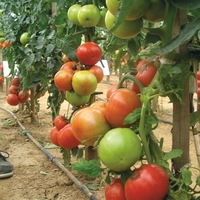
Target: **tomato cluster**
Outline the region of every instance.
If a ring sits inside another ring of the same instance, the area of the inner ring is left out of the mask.
[[[89,4],[82,6],[78,4],[73,4],[69,9],[67,15],[68,15],[68,19],[74,24],[80,26],[87,27],[85,28],[97,26],[101,27],[105,27],[105,23],[104,21],[105,17],[106,9],[99,10],[99,9],[96,5],[92,4]]]
[[[78,47],[76,51],[77,59],[78,57],[79,62],[69,61],[63,64],[58,72],[55,74],[54,79],[55,84],[59,90],[65,92],[66,99],[71,105],[76,106],[82,106],[89,102],[90,96],[95,92],[98,83],[102,81],[104,75],[102,68],[96,65],[97,62],[100,61],[102,54],[100,47],[96,44],[92,42],[85,42]]]
[[[105,191],[105,196],[106,200],[150,200],[148,199],[157,200],[163,200],[166,195],[168,191],[169,187],[169,180],[168,176],[166,172],[161,166],[153,164],[145,164],[138,168],[133,171],[131,176],[124,182],[119,178],[115,178],[111,180],[111,183],[106,186]]]
[[[198,70],[196,74],[197,82],[197,95],[200,96],[200,70]]]
[[[9,93],[6,99],[8,104],[13,105],[11,106],[15,106],[21,103],[24,103],[28,100],[29,96],[29,92],[28,91],[24,91],[20,85],[20,78],[18,77],[16,77],[12,80],[11,85],[9,89]]]

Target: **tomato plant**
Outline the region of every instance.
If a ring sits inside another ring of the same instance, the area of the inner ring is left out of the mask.
[[[105,116],[107,120],[112,127],[119,127],[128,126],[123,124],[124,120],[126,116],[137,108],[141,106],[141,103],[140,98],[135,92],[130,89],[126,88],[121,88],[117,90],[111,95],[105,108]]]
[[[98,153],[99,157],[103,164],[109,168],[110,169],[118,172],[127,170],[138,161],[141,155],[142,150],[141,145],[141,143],[138,137],[131,129],[127,128],[113,128],[105,134],[101,140],[100,140],[98,148]]]
[[[53,121],[54,126],[56,127],[58,131],[64,127],[64,126],[68,124],[68,121],[66,117],[61,115],[57,115]]]
[[[143,165],[139,168],[134,171],[132,176],[126,181],[125,186],[125,192],[126,200],[150,200],[148,199],[160,200],[164,199],[168,191],[169,187],[169,180],[168,176],[166,172],[163,168],[158,165],[152,164],[145,164],[147,165]]]
[[[126,200],[125,198],[124,185],[123,185],[121,180],[116,178],[114,178],[112,179],[110,184],[106,185],[105,190],[105,199],[108,200]]]
[[[80,141],[75,137],[73,133],[71,124],[69,124],[65,125],[61,130],[59,130],[57,139],[58,139],[59,146],[63,147],[61,148],[65,148],[69,149],[77,147],[80,143]]]
[[[100,110],[90,107],[86,107],[80,110],[75,113],[71,120],[72,128],[73,132],[75,136],[81,143],[86,145],[88,146],[92,146],[97,139],[103,135],[109,130],[110,130],[110,127],[105,118],[103,112],[100,111]]]
[[[92,94],[96,89],[97,87],[97,81],[96,77],[93,73],[88,70],[80,70],[75,73],[72,78],[72,86],[74,91],[78,94],[83,96]]]
[[[86,42],[82,44],[77,48],[76,53],[77,57],[81,64],[91,66],[95,65],[99,60],[100,62],[100,60],[102,56],[102,52],[99,46],[98,45],[98,44],[91,42]]]

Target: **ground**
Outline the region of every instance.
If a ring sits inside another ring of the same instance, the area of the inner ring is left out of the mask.
[[[23,135],[22,128],[18,126],[9,113],[1,109],[0,110],[0,149],[9,152],[10,156],[8,159],[14,166],[14,175],[10,178],[0,180],[0,186],[1,190],[0,195],[0,200],[42,200],[46,199],[51,200],[71,200],[75,199],[80,200],[88,199],[92,193],[97,199],[102,200],[104,199],[104,185],[102,179],[95,180],[91,180],[81,175],[74,171],[69,167],[67,167],[68,171],[82,184],[87,186],[91,192],[88,196],[83,193],[72,180],[47,157],[28,137]],[[0,107],[5,108],[14,113],[22,124],[22,126],[29,130],[30,134],[45,147],[45,150],[55,157],[58,162],[63,164],[63,160],[59,148],[53,148],[50,142],[49,136],[49,132],[52,126],[51,116],[50,111],[47,107],[46,102],[46,96],[40,98],[40,112],[38,113],[39,123],[38,125],[31,125],[29,119],[23,114],[17,111],[18,107],[13,107],[8,105],[5,100],[6,96],[5,90],[0,92]],[[168,152],[171,148],[171,136],[172,106],[165,97],[158,101],[157,109],[158,108],[157,114],[161,119],[158,127],[155,131],[155,135],[159,138],[164,137],[164,144],[163,149]],[[105,98],[106,89],[109,88],[111,83],[115,82],[117,80],[116,76],[111,76],[109,80],[105,79],[98,87],[97,91],[103,91],[104,93],[98,97]],[[191,162],[193,166],[198,168],[198,164],[193,137],[191,133],[190,142],[190,152]],[[67,103],[63,103],[61,110],[61,114],[67,113],[69,108]],[[196,170],[193,174],[194,179],[198,175]]]

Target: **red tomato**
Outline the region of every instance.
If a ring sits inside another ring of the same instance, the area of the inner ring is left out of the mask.
[[[71,70],[76,70],[76,65],[78,64],[74,61],[70,61],[65,63],[61,66],[60,70],[66,69]]]
[[[112,179],[110,184],[105,187],[105,199],[108,200],[126,200],[125,197],[124,189],[124,185],[122,183],[120,179]]]
[[[60,130],[59,129],[57,140],[58,138],[58,142],[61,147],[66,148],[68,149],[77,147],[80,143],[80,141],[76,139],[76,138],[73,133],[71,124],[68,124],[65,126]]]
[[[0,77],[0,83],[4,82],[3,81],[3,77],[1,75]]]
[[[61,130],[64,126],[68,124],[67,118],[64,116],[59,115],[57,116],[56,116],[53,122],[55,127],[59,130]]]
[[[50,130],[50,139],[52,143],[58,146],[59,146],[58,139],[57,140],[58,136],[58,130],[55,126],[51,128],[53,129]]]
[[[14,94],[8,94],[7,98],[6,99],[8,104],[13,105],[11,106],[15,106],[19,104],[20,103],[19,100],[18,95]]]
[[[147,87],[151,82],[155,75],[157,71],[157,69],[155,65],[154,64],[155,62],[153,61],[150,63],[149,64],[147,59],[143,59],[145,60],[140,61],[137,66],[138,73],[137,73],[135,77],[143,84],[143,86]],[[132,89],[137,93],[141,92],[140,91],[140,90],[137,84],[135,83],[133,83]]]
[[[109,129],[110,131],[110,127],[105,118],[104,114],[100,110],[90,107],[86,107],[76,112],[74,116],[72,117],[71,121],[73,132],[76,138],[84,144],[88,146],[92,146],[97,139],[101,136],[105,134]]]
[[[20,78],[18,77],[14,77],[11,83],[11,85],[19,86],[20,84]]]
[[[200,88],[200,80],[197,80],[197,87]]]
[[[90,71],[96,76],[98,84],[99,83],[103,80],[104,75],[103,70],[102,68],[96,65],[92,66],[89,70]]]
[[[200,88],[197,88],[197,95],[200,96]]]
[[[29,96],[29,92],[27,91],[25,94],[22,89],[18,94],[19,99],[20,103],[24,103],[28,100]]]
[[[18,94],[20,89],[19,88],[19,87],[15,85],[11,85],[9,89],[9,93],[12,94]]]
[[[137,108],[141,106],[141,102],[139,97],[133,90],[126,88],[121,88],[117,90],[111,95],[105,108],[105,112],[104,113],[107,120],[109,124],[113,127],[124,127],[129,125],[124,125],[123,122],[126,116]]]
[[[113,92],[114,93],[117,89],[118,83],[115,83],[107,90],[106,97],[109,99]]]
[[[100,60],[102,56],[102,52],[100,48],[96,43],[90,42],[86,42],[82,44],[77,48],[76,53],[77,57],[81,64],[91,66],[95,65],[99,60],[100,62]]]
[[[200,70],[198,70],[197,73],[197,80],[200,80]]]
[[[72,81],[73,73],[75,73],[71,70],[63,69],[65,70],[60,70],[55,74],[54,79],[55,84],[59,90],[64,91],[68,91],[72,89]]]
[[[147,165],[143,165],[138,169],[136,169],[131,177],[126,181],[125,186],[125,192],[126,200],[151,200],[149,199],[156,200],[163,200],[167,193],[169,188],[169,179],[167,174],[165,170],[161,167],[157,165],[153,164],[145,164]]]
[[[3,43],[0,43],[0,49],[3,48]]]

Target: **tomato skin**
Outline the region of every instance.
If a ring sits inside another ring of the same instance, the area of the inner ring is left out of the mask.
[[[11,85],[19,86],[20,84],[20,78],[18,77],[14,77],[12,80]]]
[[[58,139],[57,140],[58,134],[58,130],[55,126],[51,128],[50,133],[50,139],[52,143],[58,146],[59,146]]]
[[[97,101],[96,101],[91,104],[90,107],[97,109],[103,112],[104,114],[106,103],[105,101],[99,101],[101,100]]]
[[[103,135],[109,130],[110,130],[110,127],[105,118],[104,114],[100,110],[90,107],[86,107],[82,109],[81,109],[74,114],[71,120],[71,121],[73,132],[75,136],[79,141],[88,146],[93,146],[94,143],[98,138],[99,137]]]
[[[109,124],[113,127],[125,127],[129,125],[124,125],[123,122],[126,116],[130,113],[137,108],[138,108],[141,106],[141,102],[139,97],[133,90],[126,88],[121,88],[119,89],[118,89],[111,95],[105,108],[105,112],[104,113],[107,120]]]
[[[9,93],[12,94],[18,94],[19,92],[19,87],[15,85],[11,85],[9,89]]]
[[[104,74],[102,68],[96,65],[92,66],[89,70],[90,71],[95,75],[97,79],[97,83],[99,83],[103,80]]]
[[[74,61],[67,61],[69,62],[65,62],[61,67],[60,70],[66,69],[71,70],[75,70],[76,68],[77,63]]]
[[[90,95],[86,95],[82,96],[83,95],[78,95],[75,91],[71,90],[72,91],[67,91],[65,97],[66,101],[68,101],[71,105],[76,106],[82,106],[86,104],[90,99]]]
[[[57,115],[54,120],[53,123],[55,127],[56,127],[58,131],[62,129],[64,126],[68,124],[68,123],[67,119],[63,116],[61,115]]]
[[[167,174],[163,168],[157,165],[153,164],[144,164],[139,168],[134,171],[132,177],[128,178],[125,184],[125,192],[126,200],[151,200],[149,199],[156,200],[163,200],[167,193],[169,188],[169,179]]]
[[[81,71],[77,71],[73,76],[72,81],[72,86],[75,92],[78,94],[83,96],[92,94],[96,89],[97,87],[97,80],[94,74],[88,70],[79,70]]]
[[[148,60],[147,59],[143,59],[145,60],[140,61],[137,66],[138,73],[136,74],[135,78],[136,78],[141,82],[144,87],[147,87],[151,82],[155,75],[157,71],[157,69],[154,64],[155,62],[156,61],[152,61],[152,62],[148,64]],[[140,90],[136,83],[133,83],[132,88],[136,93],[140,93]]]
[[[18,96],[20,103],[24,103],[28,100],[29,96],[29,92],[27,91],[25,94],[23,90],[21,90],[18,94]]]
[[[117,89],[118,83],[114,83],[107,91],[106,95],[107,99],[109,99],[113,92],[114,93]]]
[[[197,80],[200,80],[200,70],[198,70],[197,73]]]
[[[6,99],[8,104],[13,105],[11,106],[15,106],[19,104],[20,102],[18,96],[19,95],[13,94],[8,94],[7,98]]]
[[[142,151],[140,139],[138,137],[131,129],[127,128],[113,128],[106,133],[100,141],[98,147],[98,155],[103,164],[108,167],[108,168],[117,172],[126,171],[124,170],[129,170],[131,166],[132,166],[139,160]]]
[[[102,52],[100,48],[96,43],[90,42],[86,42],[82,44],[77,48],[76,53],[77,57],[81,64],[91,66],[95,65],[99,60],[100,62],[100,60],[102,56]]]
[[[81,142],[77,140],[73,133],[71,124],[69,124],[65,125],[60,131],[59,129],[57,140],[58,138],[58,142],[60,146],[64,148],[69,149],[77,147],[80,143]]]
[[[72,83],[73,71],[71,70],[63,69],[65,70],[60,70],[55,74],[54,79],[55,84],[59,90],[64,91],[68,91],[72,89]]]
[[[121,180],[119,179],[112,179],[110,184],[108,185],[106,185],[105,190],[105,199],[108,200],[126,200],[125,198],[124,187]]]

